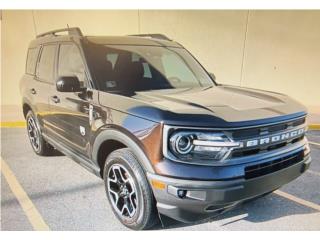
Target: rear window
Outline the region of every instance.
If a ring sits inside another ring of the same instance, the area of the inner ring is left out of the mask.
[[[30,48],[29,50],[28,48],[27,58],[26,69],[26,73],[29,74],[34,75],[35,73],[36,64],[37,60],[38,54],[39,49],[37,48]]]
[[[56,45],[44,45],[42,49],[39,62],[37,68],[37,77],[41,80],[45,82],[53,83],[54,82],[53,80],[54,66],[56,49]]]

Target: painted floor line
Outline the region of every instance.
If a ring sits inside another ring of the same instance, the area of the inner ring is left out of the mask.
[[[26,122],[24,121],[14,121],[10,122],[0,122],[0,127],[3,128],[22,128],[26,127]]]
[[[308,127],[309,130],[320,130],[320,124],[309,124]]]
[[[307,170],[307,172],[308,172],[315,175],[320,176],[320,173],[312,170]]]
[[[315,145],[320,146],[320,143],[316,143],[316,142],[309,141],[309,144],[311,144]]]
[[[280,196],[290,200],[304,206],[311,208],[315,210],[320,211],[320,205],[305,200],[292,195],[281,191],[280,190],[276,190],[274,193]]]
[[[5,161],[1,158],[1,171],[7,182],[11,190],[17,199],[21,206],[28,219],[33,227],[34,230],[41,231],[46,231],[50,230],[48,226],[45,222],[33,203],[18,181],[10,168]]]

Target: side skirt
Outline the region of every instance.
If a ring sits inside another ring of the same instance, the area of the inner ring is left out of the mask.
[[[46,134],[42,133],[43,136],[48,143],[49,143],[58,150],[62,152],[64,154],[69,157],[73,160],[92,173],[100,178],[101,178],[100,173],[100,168],[93,164],[94,163],[89,163],[92,161],[91,160],[87,158],[76,153],[69,148],[66,147],[59,143],[53,139],[49,137]]]

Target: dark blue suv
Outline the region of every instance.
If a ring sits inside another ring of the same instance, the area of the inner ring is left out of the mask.
[[[54,149],[62,152],[104,180],[108,199],[115,214],[124,225],[133,229],[146,229],[154,225],[162,214],[184,222],[192,222],[218,214],[244,201],[267,194],[298,177],[308,168],[311,161],[308,144],[305,136],[306,126],[306,109],[297,102],[282,94],[246,88],[216,84],[214,75],[207,72],[193,56],[181,45],[160,34],[148,34],[131,36],[109,37],[84,36],[77,27],[48,32],[40,35],[30,43],[25,72],[20,85],[24,115],[26,119],[28,134],[33,150],[40,155],[51,155]]]

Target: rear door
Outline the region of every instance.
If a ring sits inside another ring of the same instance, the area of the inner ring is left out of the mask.
[[[34,105],[36,110],[36,114],[40,123],[42,127],[42,131],[46,133],[48,132],[48,128],[51,128],[49,123],[50,121],[49,102],[49,98],[50,94],[54,91],[55,86],[54,85],[54,68],[56,59],[57,49],[57,44],[49,44],[41,46],[40,53],[36,66],[36,71],[33,83],[29,86],[30,92],[34,97]]]
[[[89,122],[89,114],[90,102],[92,98],[86,91],[79,93],[70,92],[70,93],[54,91],[56,92],[50,97],[50,109],[53,120],[55,138],[71,150],[86,157],[89,157],[89,143],[91,132],[91,128]],[[76,44],[69,42],[71,43],[63,43],[59,45],[59,48],[57,60],[57,76],[56,80],[61,76],[76,76],[80,81],[82,87],[87,87],[87,74],[84,62],[80,50]],[[89,91],[93,95],[94,92]]]
[[[37,116],[37,112],[38,96],[36,90],[37,88],[38,90],[37,83],[35,74],[39,53],[41,48],[42,47],[38,46],[37,47],[33,47],[29,48],[27,54],[27,58],[25,70],[25,74],[23,76],[20,82],[20,90],[21,94],[23,97],[23,102],[25,102],[31,106],[32,106],[34,112]]]

